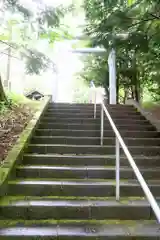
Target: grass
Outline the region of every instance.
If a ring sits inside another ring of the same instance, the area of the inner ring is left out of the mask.
[[[30,108],[34,110],[34,109],[38,109],[38,108],[40,105],[41,101],[34,101],[27,98],[23,95],[17,94],[11,92],[7,94],[8,103],[7,101],[7,103],[3,102],[0,102],[0,115],[3,115],[9,112],[8,111],[12,110],[11,109],[20,107],[24,106],[28,106]]]
[[[14,144],[18,138],[18,137],[23,130],[25,128],[32,117],[35,111],[39,110],[39,109],[41,105],[41,101],[35,101],[28,99],[24,96],[18,94],[10,93],[6,95],[8,99],[7,103],[5,102],[0,102],[0,162],[2,162],[5,158],[6,157],[8,152]]]
[[[40,104],[42,102],[38,101],[34,101],[27,98],[23,95],[17,94],[11,92],[8,94],[8,98],[11,100],[12,104],[18,106],[22,105],[26,105],[32,108],[37,108]]]
[[[160,106],[160,102],[153,102],[147,101],[142,103],[142,107],[145,109],[149,109],[147,110],[152,109],[156,107]]]

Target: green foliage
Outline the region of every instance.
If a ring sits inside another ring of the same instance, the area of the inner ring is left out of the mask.
[[[73,102],[76,103],[88,103],[89,101],[89,89],[84,89],[86,90],[82,89],[76,89],[73,95]]]
[[[41,2],[37,2],[33,1],[33,7],[32,4],[27,8],[22,5],[19,0],[4,0],[3,5],[2,12],[10,13],[9,17],[2,19],[2,24],[1,30],[0,41],[3,41],[4,44],[8,45],[12,48],[17,50],[25,60],[26,64],[26,72],[30,74],[39,74],[43,71],[50,67],[54,68],[54,63],[43,53],[38,51],[36,47],[40,41],[44,40],[48,40],[48,44],[52,44],[57,41],[60,41],[65,38],[70,38],[69,29],[61,24],[61,20],[68,11],[71,11],[72,5],[65,8],[61,6],[55,7],[49,7]]]
[[[85,30],[92,40],[92,46],[102,46],[106,48],[108,54],[110,50],[113,46],[116,50],[117,58],[117,83],[119,87],[124,89],[128,96],[132,95],[137,101],[143,96],[143,89],[146,85],[152,94],[156,96],[156,99],[160,94],[160,73],[159,69],[160,49],[160,12],[159,14],[160,4],[159,0],[130,0],[126,1],[118,0],[104,0],[106,1],[98,0],[84,0],[84,6],[86,14],[87,26]],[[99,67],[103,72],[103,66],[98,58],[96,56],[97,66],[97,71],[100,72]],[[93,74],[90,72],[89,76],[90,80],[95,76],[96,68],[92,66]],[[104,78],[102,77],[99,83],[104,84]],[[85,67],[85,72],[87,72],[89,68]],[[106,57],[107,60],[108,55]]]
[[[0,114],[2,114],[8,110],[8,105],[6,105],[6,102],[0,101]]]
[[[83,79],[89,84],[93,80],[95,85],[98,86],[103,86],[108,92],[109,83],[108,68],[107,64],[107,60],[105,56],[100,56],[90,55],[86,57],[82,57],[84,58],[84,66],[83,70],[80,74]]]
[[[89,88],[87,83],[86,85],[86,81],[82,78],[81,77],[78,72],[75,77],[74,83],[72,87],[73,89],[73,102],[78,103],[88,103],[89,101],[90,88]]]
[[[28,49],[27,51],[28,52],[23,54],[23,57],[25,57],[26,63],[26,70],[27,74],[41,74],[41,72],[46,70],[47,68],[53,64],[49,58],[45,55],[44,54],[32,49]]]
[[[32,16],[32,11],[26,8],[21,4],[20,5],[19,0],[3,0],[4,8],[4,9],[8,11],[8,10],[12,12],[19,12],[26,18],[28,18]]]

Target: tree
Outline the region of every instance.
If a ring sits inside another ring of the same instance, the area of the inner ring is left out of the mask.
[[[159,77],[159,71],[157,66],[160,49],[160,11],[159,13],[160,3],[158,0],[134,0],[136,1],[108,0],[103,1],[101,0],[85,0],[84,5],[87,23],[86,32],[92,40],[92,46],[102,46],[106,48],[108,54],[112,47],[116,48],[117,58],[117,79],[119,88],[123,88],[127,95],[131,95],[138,101],[142,98],[144,86],[149,86],[154,83],[157,90],[160,84],[156,81]]]
[[[52,44],[56,41],[60,40],[69,36],[68,30],[65,26],[61,24],[61,20],[67,12],[71,10],[71,5],[67,8],[63,8],[62,6],[55,7],[47,6],[41,1],[31,1],[31,7],[26,7],[20,4],[20,1],[16,0],[4,0],[1,9],[2,16],[1,19],[1,27],[0,42],[19,52],[21,58],[25,60],[27,73],[32,74],[34,73],[37,74],[49,67],[53,67],[54,63],[43,52],[39,52],[34,46],[36,46],[38,41],[44,40],[48,41],[48,44]],[[9,30],[11,26],[16,38],[9,39]],[[0,80],[0,93],[4,92],[2,88],[2,83]],[[5,94],[0,94],[0,101],[3,100],[1,96]]]
[[[83,79],[84,79],[89,85],[92,79],[93,80],[95,85],[97,86],[101,86],[105,88],[106,92],[108,92],[109,82],[108,72],[107,61],[105,56],[90,55],[86,57],[83,57],[84,65],[83,71],[80,74]]]
[[[2,82],[1,75],[0,78],[0,102],[6,102],[7,100],[3,87]]]

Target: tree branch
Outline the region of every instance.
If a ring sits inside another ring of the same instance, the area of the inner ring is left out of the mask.
[[[15,56],[9,54],[1,51],[0,54],[3,54],[13,58],[17,59],[21,61],[21,59]]]
[[[141,23],[149,21],[155,20],[155,17],[151,17],[153,18],[144,19],[140,21],[129,26],[130,29],[132,27],[138,25]]]
[[[0,40],[0,42],[1,42],[6,45],[16,50],[17,50],[17,48],[6,42],[2,40]]]
[[[156,19],[160,20],[160,16],[155,15],[151,13],[149,13],[150,15]]]

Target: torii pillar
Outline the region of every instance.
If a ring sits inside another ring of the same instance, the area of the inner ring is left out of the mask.
[[[108,61],[109,69],[109,104],[116,104],[117,102],[117,95],[116,78],[116,54],[114,49],[112,49],[109,55]]]

